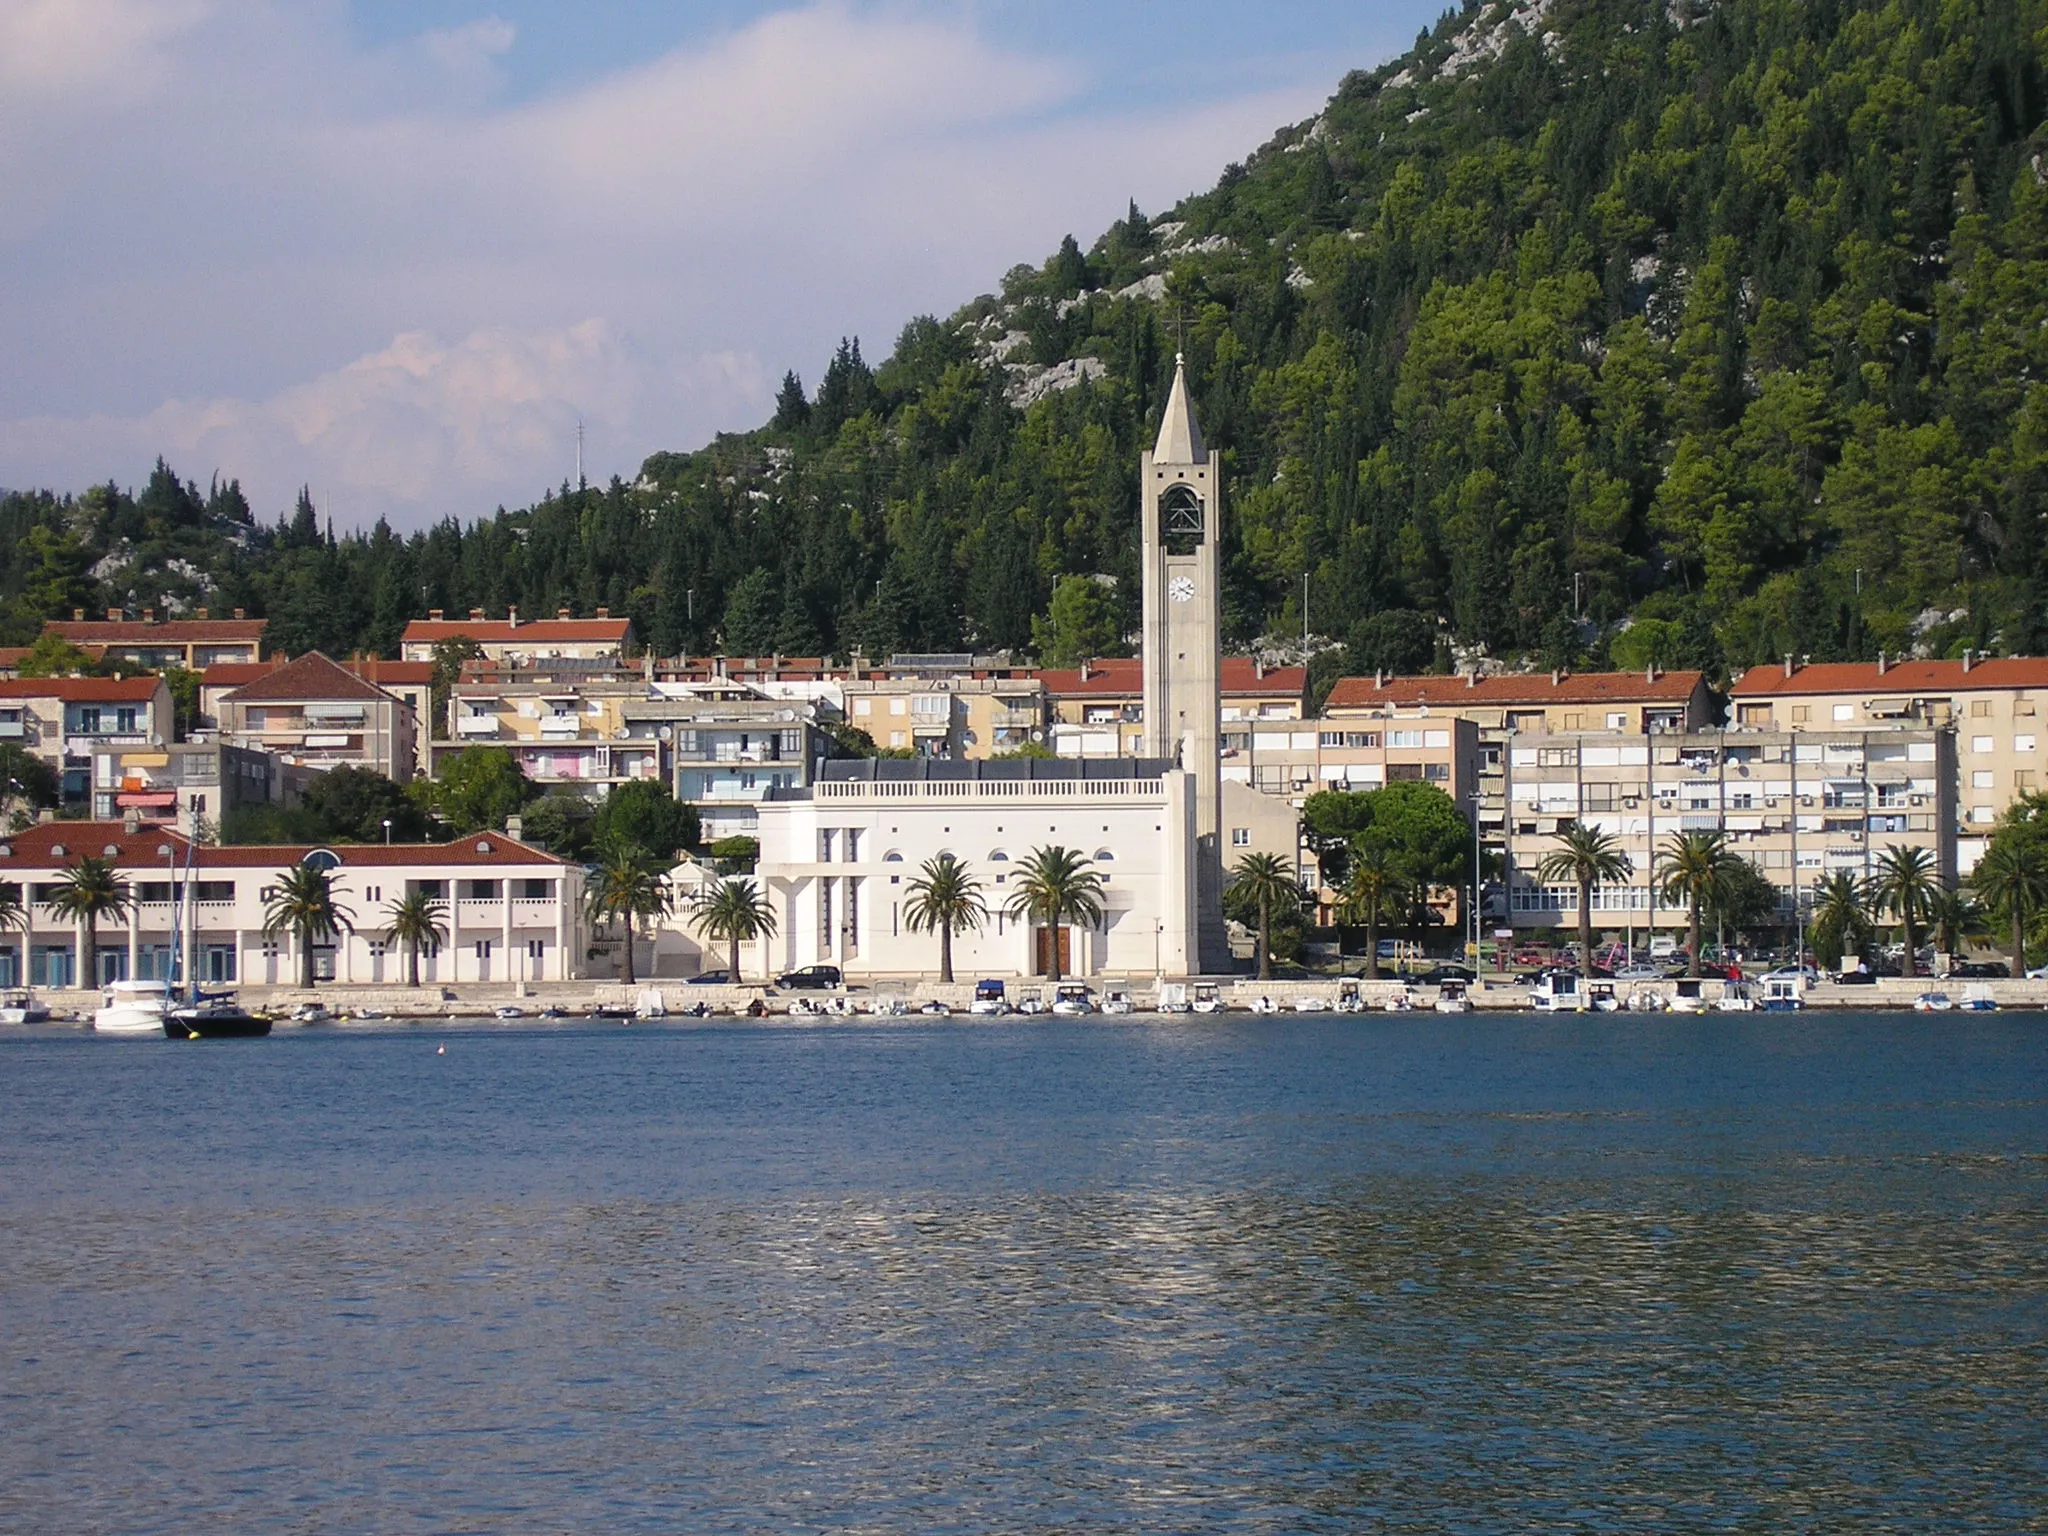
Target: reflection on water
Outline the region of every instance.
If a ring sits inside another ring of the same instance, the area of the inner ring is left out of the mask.
[[[1722,1036],[1390,1026],[1289,1025],[1203,1033],[1051,1027],[993,1039],[957,1028],[891,1036],[732,1032],[447,1037],[457,1074],[427,1073],[418,1036],[117,1056],[66,1041],[0,1046],[1,1528],[14,1529],[597,1530],[2029,1530],[2048,1524],[2048,1239],[2041,1025],[2001,1020],[1935,1044],[1898,1023]]]

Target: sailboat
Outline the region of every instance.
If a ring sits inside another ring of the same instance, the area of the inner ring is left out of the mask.
[[[189,977],[184,1000],[170,1003],[162,1013],[162,1031],[168,1039],[245,1038],[267,1036],[272,1029],[269,1016],[250,1013],[237,1003],[232,992],[201,994],[195,976]],[[176,859],[172,854],[173,896],[172,946],[170,994],[175,997],[177,977],[184,966],[186,943],[184,918],[187,900],[196,908],[193,883],[197,842],[188,840],[185,877],[182,884],[176,881]],[[196,930],[196,909],[191,920]]]

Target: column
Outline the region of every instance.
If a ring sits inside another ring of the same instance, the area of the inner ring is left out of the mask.
[[[141,901],[132,899],[128,911],[127,974],[131,980],[139,977],[139,950],[141,915]]]
[[[571,974],[569,961],[568,882],[564,875],[555,881],[557,904],[557,922],[556,927],[557,955],[555,980],[568,980]]]
[[[508,876],[502,882],[501,890],[502,902],[502,925],[507,979],[518,982],[523,980],[523,966],[516,961],[513,952],[513,880]],[[628,942],[632,943],[632,933],[629,925]]]

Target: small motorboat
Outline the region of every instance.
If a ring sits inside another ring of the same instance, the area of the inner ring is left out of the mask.
[[[667,1011],[664,994],[658,989],[640,989],[635,1002],[635,1016],[646,1021],[666,1017]]]
[[[35,999],[32,994],[23,991],[11,993],[0,999],[0,1024],[29,1024],[47,1021],[52,1016],[49,1008]]]
[[[1388,994],[1380,1004],[1384,1012],[1403,1012],[1412,1011],[1416,1005],[1416,995],[1412,987],[1404,984],[1399,991]]]
[[[842,994],[826,999],[821,1006],[821,1011],[824,1015],[834,1017],[854,1017],[858,1011],[854,1001],[849,997]]]
[[[1610,1012],[1620,1011],[1621,1005],[1612,982],[1595,980],[1588,988],[1588,1005],[1593,1011]]]
[[[1678,1013],[1700,1013],[1706,1011],[1708,1005],[1702,993],[1702,986],[1700,978],[1679,978],[1674,983],[1674,990],[1669,1002],[1669,1010]]]
[[[823,1015],[824,1010],[820,1003],[800,998],[791,1000],[784,1010],[785,1016],[794,1017],[815,1017]]]
[[[1130,1015],[1134,1010],[1134,1004],[1127,991],[1120,990],[1111,990],[1105,997],[1100,1010],[1104,1015]]]
[[[1575,974],[1559,972],[1548,972],[1539,978],[1531,993],[1531,1006],[1538,1011],[1577,1011],[1581,1006],[1581,978]]]
[[[1924,1012],[1951,1011],[1955,1006],[1953,1001],[1945,992],[1923,992],[1914,998],[1912,1005],[1913,1011]]]
[[[342,1016],[345,1021],[362,1020],[374,1021],[386,1019],[390,1016],[383,1010],[372,1007],[351,1010]]]
[[[1727,981],[1724,985],[1721,997],[1716,1002],[1716,1010],[1728,1012],[1757,1011],[1758,998],[1753,984],[1746,981]]]
[[[1782,1012],[1803,1010],[1805,1006],[1803,995],[1803,981],[1797,974],[1786,976],[1767,976],[1764,981],[1764,993],[1757,1005],[1759,1011]]]
[[[1997,1011],[1999,1006],[1989,984],[1982,982],[1973,982],[1966,985],[1964,998],[1961,1006],[1964,1011]]]
[[[1326,1013],[1332,1011],[1330,1004],[1326,999],[1305,995],[1296,998],[1292,1006],[1296,1013]]]
[[[193,1002],[172,1006],[166,1011],[161,1025],[165,1037],[177,1039],[256,1038],[271,1034],[272,1022],[268,1015],[252,1013],[238,1005],[230,994],[199,998]]]
[[[1186,986],[1178,983],[1160,983],[1156,1008],[1160,1014],[1171,1015],[1189,1014],[1192,1010]]]
[[[538,1015],[541,1019],[560,1019],[568,1016],[565,1010],[554,1004],[542,1009]]]
[[[969,1008],[971,1014],[979,1016],[999,1016],[1007,1014],[1010,1010],[1004,982],[999,979],[984,979],[976,983],[974,995]]]
[[[515,1005],[506,1004],[493,1009],[493,1016],[499,1019],[504,1020],[523,1018],[525,1014],[523,1009]]]
[[[1015,1011],[1021,1015],[1036,1016],[1044,1013],[1046,1009],[1040,988],[1030,988],[1021,990],[1014,1005]]]
[[[590,1009],[589,1017],[598,1020],[629,1021],[635,1017],[635,1009],[629,1004],[597,1004]]]
[[[919,1015],[932,1017],[949,1018],[952,1012],[951,1008],[945,1003],[937,999],[933,999],[924,1003],[916,1010]]]
[[[169,984],[163,980],[113,981],[103,991],[101,1005],[94,1014],[93,1027],[97,1033],[131,1036],[160,1036],[170,1002]]]
[[[1198,1014],[1217,1014],[1223,1012],[1227,1006],[1216,985],[1207,983],[1198,983],[1195,987],[1192,1001],[1190,1005],[1191,1011]]]
[[[323,1004],[318,1002],[309,1002],[296,1005],[286,1016],[285,1022],[299,1026],[310,1026],[335,1022],[337,1016]],[[356,1017],[367,1017],[365,1013]]]
[[[1270,1015],[1279,1013],[1278,1005],[1269,996],[1262,994],[1250,1002],[1250,1011],[1256,1015]]]
[[[890,1017],[900,1017],[908,1014],[909,1010],[907,1003],[903,998],[892,994],[885,994],[874,997],[868,1010],[873,1016]]]
[[[1472,1011],[1473,1005],[1468,994],[1466,982],[1456,977],[1440,982],[1433,1010],[1440,1013],[1460,1013]]]
[[[1091,988],[1083,984],[1064,983],[1057,986],[1051,1010],[1053,1014],[1063,1016],[1076,1016],[1089,1014],[1095,1011]]]

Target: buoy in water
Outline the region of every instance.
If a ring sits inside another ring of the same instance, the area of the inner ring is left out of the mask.
[[[445,1045],[437,1046],[436,1055],[445,1055]]]

